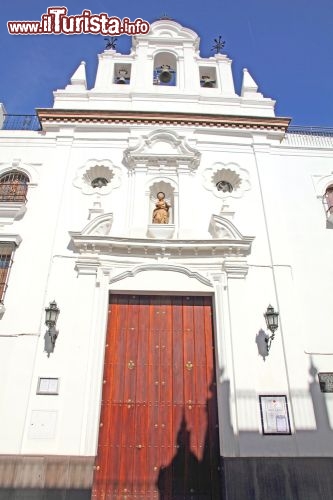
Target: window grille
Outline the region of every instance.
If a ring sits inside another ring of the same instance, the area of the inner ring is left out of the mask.
[[[29,180],[28,176],[22,172],[16,171],[12,171],[5,174],[0,177],[0,202],[20,202],[25,203]]]
[[[7,242],[0,242],[0,302],[2,305],[7,287],[8,280],[10,269],[12,265],[13,259],[13,255],[15,248],[15,244]]]

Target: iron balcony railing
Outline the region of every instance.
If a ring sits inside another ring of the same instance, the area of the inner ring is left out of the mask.
[[[37,115],[25,115],[9,114],[5,114],[4,117],[4,122],[2,126],[2,130],[22,130],[37,131],[41,130],[40,122]]]
[[[22,184],[13,182],[3,183],[2,181],[0,184],[0,202],[9,202],[26,203],[27,199],[26,197],[28,185],[26,184]]]
[[[333,135],[333,128],[329,127],[309,126],[304,126],[290,125],[287,130],[287,133],[295,134],[299,134],[315,136],[319,136],[332,137]]]

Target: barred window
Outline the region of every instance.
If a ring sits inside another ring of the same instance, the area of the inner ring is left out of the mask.
[[[20,202],[25,203],[29,180],[28,176],[22,172],[13,170],[5,174],[0,177],[0,202]]]
[[[9,272],[12,264],[13,254],[16,246],[15,243],[5,242],[0,242],[0,302],[2,305],[7,287]]]

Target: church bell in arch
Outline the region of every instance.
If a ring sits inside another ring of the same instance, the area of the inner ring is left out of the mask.
[[[204,75],[206,76],[202,76],[201,82],[201,86],[204,87],[209,88],[213,88],[215,85],[215,80],[213,80],[210,76]]]
[[[125,69],[121,69],[118,71],[117,84],[126,84],[128,79],[128,71]]]
[[[171,82],[174,71],[169,65],[165,64],[158,68],[157,71],[159,81],[166,84]]]

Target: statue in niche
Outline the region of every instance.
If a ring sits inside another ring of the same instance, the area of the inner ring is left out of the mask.
[[[169,222],[169,209],[171,206],[165,199],[165,195],[163,192],[159,192],[158,194],[157,192],[157,200],[155,204],[155,208],[156,207],[153,211],[152,222],[154,224],[168,224]]]

